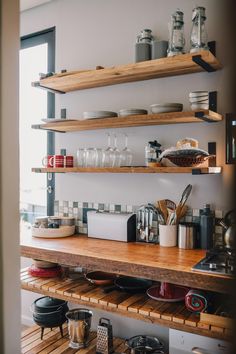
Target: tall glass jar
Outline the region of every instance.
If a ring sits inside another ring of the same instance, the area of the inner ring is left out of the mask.
[[[185,41],[184,32],[184,22],[183,17],[184,19],[184,14],[182,11],[178,10],[171,16],[171,21],[169,25],[169,45],[167,53],[168,53],[168,57],[176,55],[183,54],[184,52]]]
[[[190,52],[196,52],[200,50],[209,50],[207,41],[208,41],[206,28],[205,23],[206,20],[205,9],[204,7],[197,7],[193,9],[192,18],[192,27],[190,43],[191,47]]]

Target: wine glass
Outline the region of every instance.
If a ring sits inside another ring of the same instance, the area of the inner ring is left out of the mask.
[[[127,166],[127,167],[131,166],[132,162],[132,160],[133,156],[131,151],[128,147],[128,135],[126,134],[124,134],[125,138],[125,146],[123,150],[121,152],[120,156],[121,162],[121,166]]]
[[[105,167],[111,167],[112,165],[112,158],[113,148],[111,146],[111,137],[109,133],[107,134],[108,140],[108,144],[107,148],[103,151],[102,158],[102,166]]]
[[[117,146],[117,137],[115,133],[114,136],[114,146],[113,151],[111,155],[112,157],[111,156],[112,163],[112,167],[120,167],[121,160],[121,156],[120,151]]]

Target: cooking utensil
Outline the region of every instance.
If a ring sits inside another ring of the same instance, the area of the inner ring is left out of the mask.
[[[166,201],[164,198],[163,200],[159,200],[157,203],[158,209],[161,210],[162,215],[164,219],[165,224],[167,221],[168,215],[168,211],[166,203]]]
[[[33,314],[33,319],[35,323],[41,327],[41,339],[43,339],[44,328],[60,327],[61,336],[63,337],[62,325],[66,320],[65,314],[69,309],[66,301],[54,298],[47,296],[36,299],[31,306],[31,310]]]
[[[146,279],[133,277],[123,276],[122,277],[118,277],[114,282],[114,286],[104,288],[104,293],[108,293],[114,290],[119,290],[130,293],[135,293],[144,292],[152,285],[152,281]]]
[[[139,335],[126,339],[125,343],[129,348],[132,354],[138,354],[157,353],[162,353],[163,345],[156,337],[149,336],[143,335]]]
[[[176,206],[176,203],[168,199],[165,199],[165,201],[167,209],[170,209],[175,210]]]
[[[175,210],[175,212],[173,216],[171,218],[169,222],[171,224],[175,224],[180,218],[181,213],[182,209],[184,206],[192,190],[192,185],[190,184],[188,184],[186,188],[184,190],[181,197],[180,201]]]
[[[113,335],[112,326],[110,320],[105,318],[100,318],[99,323],[97,327],[97,338],[96,353],[109,354],[113,353]]]
[[[99,271],[94,271],[86,274],[85,277],[88,281],[96,285],[104,285],[113,284],[114,280],[116,277],[116,275],[115,274]]]
[[[79,309],[75,309],[71,310],[66,313],[66,317],[68,320],[68,329],[70,340],[69,347],[73,348],[74,349],[78,349],[87,347],[91,324],[91,318],[93,314],[91,310],[81,308]]]
[[[158,301],[171,302],[179,302],[184,300],[187,293],[188,293],[189,289],[189,288],[173,284],[163,282],[163,283],[154,286],[147,290],[147,295],[151,298]]]

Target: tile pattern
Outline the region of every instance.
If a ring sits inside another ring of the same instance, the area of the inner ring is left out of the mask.
[[[133,213],[137,212],[138,206],[127,205],[110,203],[94,202],[66,201],[62,201],[56,200],[54,203],[54,214],[57,216],[68,216],[75,217],[76,221],[76,232],[84,234],[87,234],[87,211],[92,210],[97,210],[101,212],[123,213],[124,212]],[[200,218],[201,209],[196,209],[188,208],[187,212],[185,216],[181,221],[188,222],[194,222],[199,224]],[[222,238],[223,230],[221,226],[215,226],[215,245],[222,245]],[[154,233],[154,242],[158,242],[158,221],[154,218],[152,226]],[[218,220],[224,216],[224,212],[220,210],[215,210],[216,224]]]

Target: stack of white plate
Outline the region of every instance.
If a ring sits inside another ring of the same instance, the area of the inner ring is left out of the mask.
[[[189,100],[191,107],[192,110],[207,109],[209,109],[209,95],[208,91],[195,91],[189,93]]]
[[[151,107],[151,112],[154,114],[163,113],[174,112],[178,112],[183,110],[183,104],[179,103],[161,103],[157,104],[153,104],[149,107]]]
[[[83,118],[86,119],[95,119],[104,118],[117,117],[117,113],[116,112],[106,111],[85,111],[87,112],[83,112]]]
[[[130,115],[144,115],[148,113],[148,111],[144,109],[138,109],[132,108],[130,109],[123,109],[119,110],[118,114],[122,117]]]

